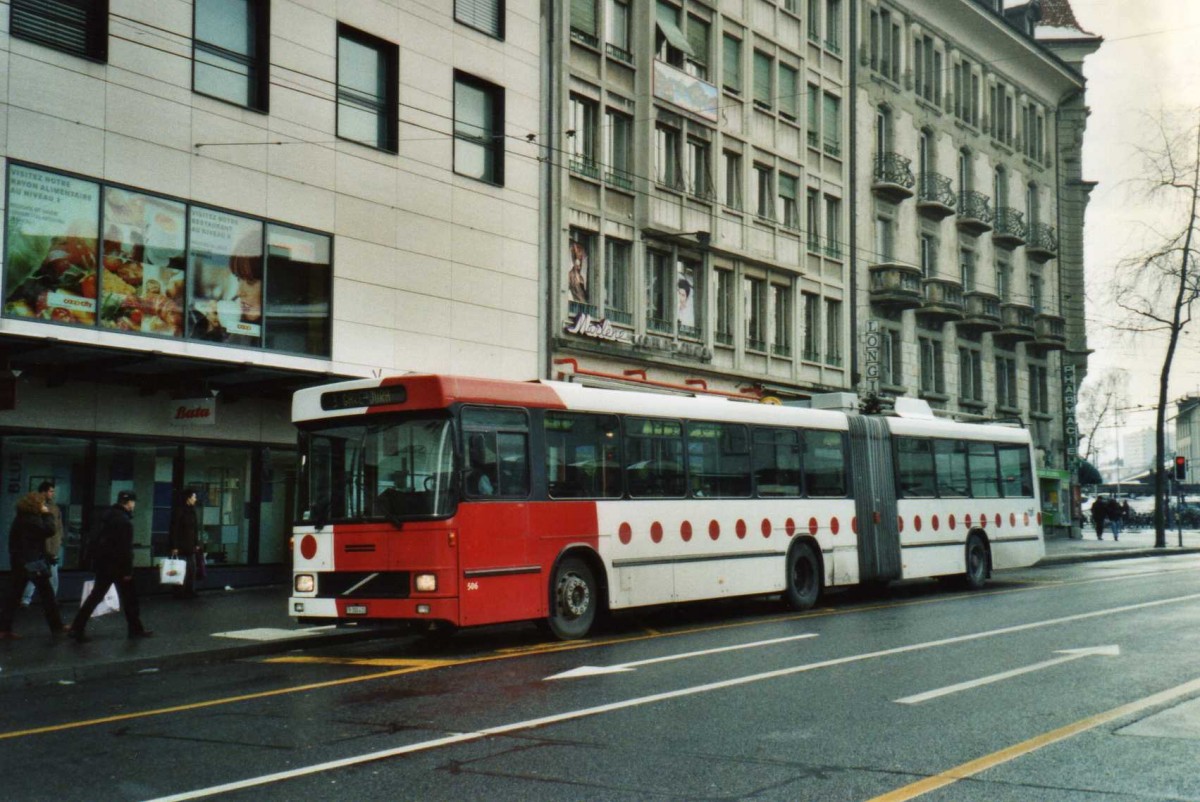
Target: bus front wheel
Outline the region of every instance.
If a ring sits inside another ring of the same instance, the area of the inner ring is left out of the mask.
[[[596,580],[592,570],[584,561],[576,557],[567,557],[558,564],[552,581],[550,614],[547,620],[551,632],[560,639],[567,640],[582,638],[587,635],[595,619],[599,599]]]
[[[969,590],[978,590],[983,588],[986,582],[988,574],[988,550],[983,538],[978,533],[971,533],[968,537],[965,550],[965,573],[963,577],[963,583]]]
[[[786,583],[785,598],[789,606],[797,610],[808,610],[815,606],[820,596],[823,584],[820,562],[811,544],[807,542],[798,542],[789,550],[786,565]]]

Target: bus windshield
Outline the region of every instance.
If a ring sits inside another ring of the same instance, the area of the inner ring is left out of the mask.
[[[399,418],[389,417],[306,430],[301,434],[302,476],[301,523],[322,525],[326,523],[387,520],[398,526],[404,520],[449,516],[453,511],[456,497],[453,427],[448,416]]]

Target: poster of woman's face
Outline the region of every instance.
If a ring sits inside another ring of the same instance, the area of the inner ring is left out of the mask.
[[[680,267],[677,283],[677,318],[680,326],[695,327],[695,272],[693,268]]]
[[[237,344],[260,345],[262,332],[263,244],[263,227],[259,222],[207,209],[193,208],[190,223],[192,302],[189,311],[189,329],[193,337]]]
[[[569,243],[570,269],[568,275],[568,284],[572,301],[583,303],[588,303],[589,299],[588,282],[588,255],[583,243],[573,239]]]

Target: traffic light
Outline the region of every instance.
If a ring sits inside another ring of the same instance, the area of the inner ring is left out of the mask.
[[[1186,463],[1187,461],[1185,456],[1176,456],[1174,464],[1174,478],[1179,481],[1182,481],[1186,479]]]

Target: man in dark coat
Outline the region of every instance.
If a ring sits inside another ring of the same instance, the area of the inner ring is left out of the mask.
[[[147,637],[154,634],[145,628],[140,619],[140,608],[133,581],[133,535],[132,514],[136,505],[136,494],[131,491],[120,491],[116,504],[104,513],[98,533],[92,546],[92,555],[96,579],[91,593],[82,604],[70,628],[71,637],[81,642],[87,639],[85,628],[88,620],[111,586],[116,586],[121,609],[125,616],[130,638]]]
[[[169,543],[172,557],[182,558],[186,563],[185,582],[174,591],[176,597],[191,598],[196,596],[194,587],[197,574],[197,562],[200,558],[199,521],[196,510],[197,492],[189,486],[183,490],[180,496],[180,504],[173,508],[169,533]]]
[[[0,640],[19,637],[12,632],[13,615],[20,602],[26,582],[32,582],[38,591],[47,624],[53,634],[64,631],[50,578],[50,567],[47,557],[47,541],[56,534],[54,519],[43,494],[35,492],[22,497],[16,504],[16,515],[9,533],[10,579],[11,584],[0,611]]]
[[[1090,509],[1096,533],[1098,539],[1103,540],[1104,525],[1107,515],[1107,501],[1098,494]]]

